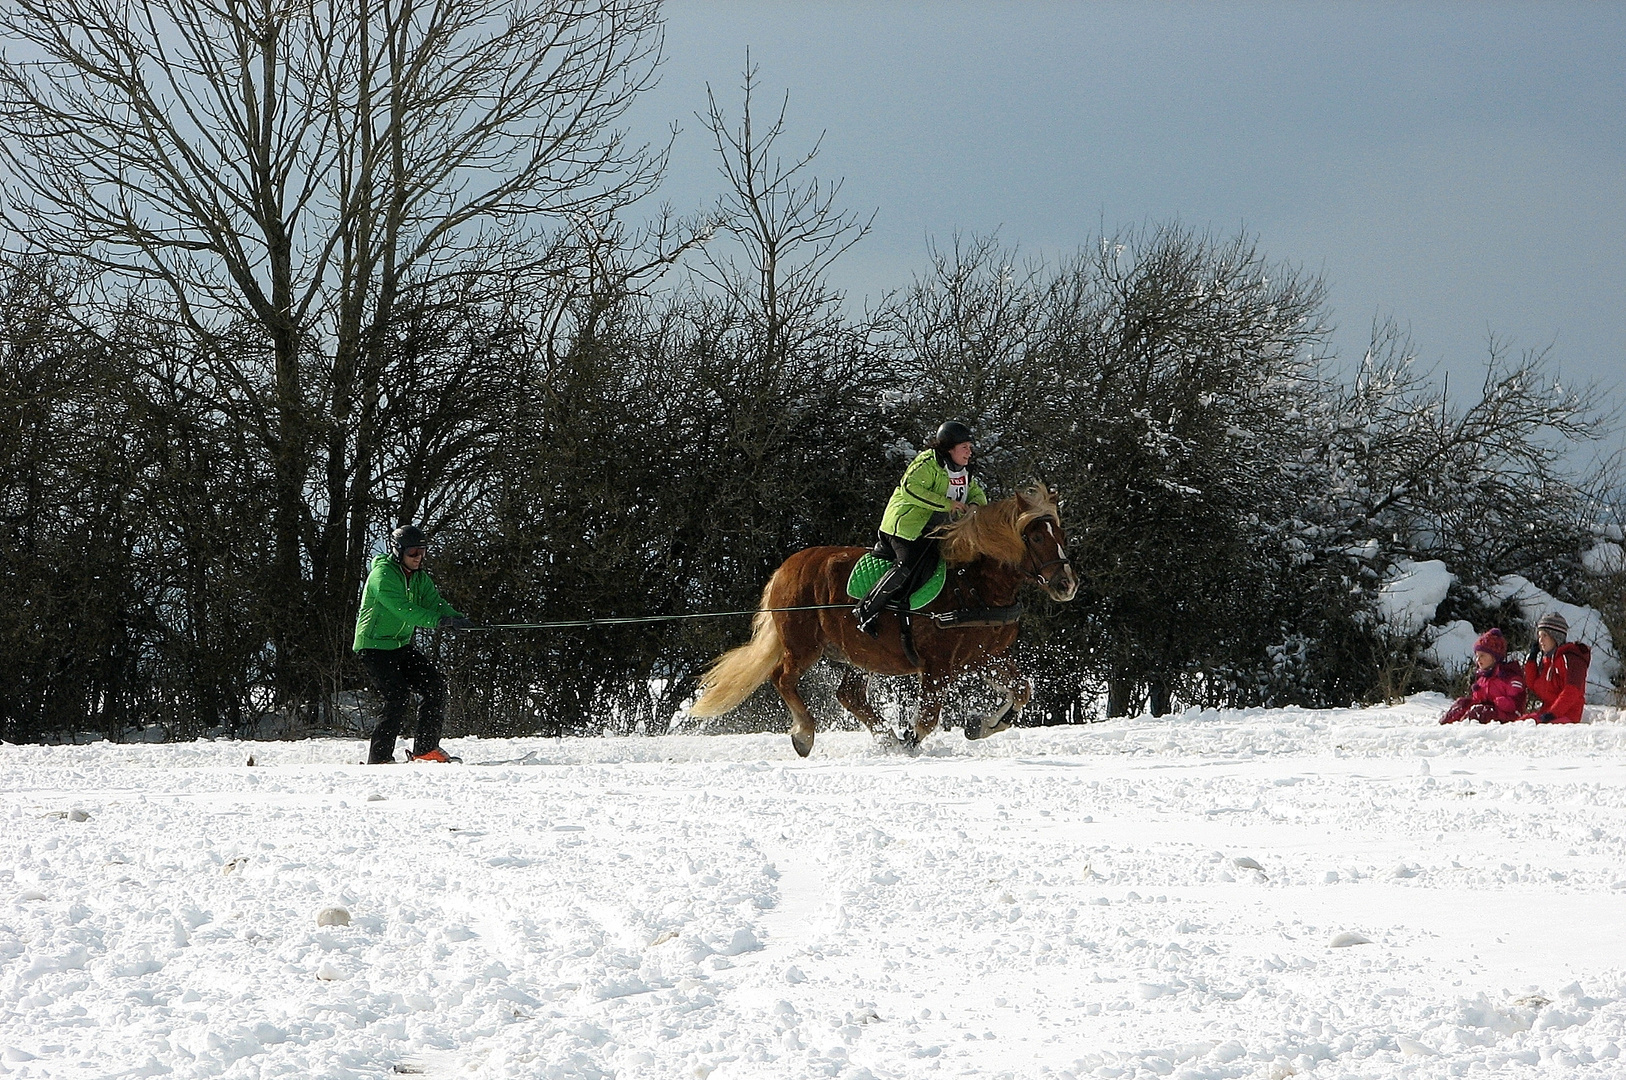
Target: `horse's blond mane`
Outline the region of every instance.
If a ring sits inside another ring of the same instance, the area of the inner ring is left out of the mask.
[[[959,565],[970,563],[980,556],[986,556],[1004,565],[1013,566],[1021,562],[1025,553],[1023,532],[1035,519],[1048,518],[1061,525],[1059,505],[1055,496],[1043,482],[1034,482],[1011,497],[983,507],[972,507],[973,511],[938,529],[943,555],[950,564]]]

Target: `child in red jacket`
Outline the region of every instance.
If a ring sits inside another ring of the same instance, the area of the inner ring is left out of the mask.
[[[1443,725],[1471,719],[1482,723],[1511,721],[1518,719],[1525,702],[1525,680],[1519,664],[1506,660],[1507,644],[1500,628],[1492,628],[1480,636],[1475,643],[1473,653],[1476,670],[1469,694],[1457,700],[1440,720]]]
[[[1582,719],[1591,649],[1586,644],[1566,642],[1568,630],[1567,621],[1556,611],[1542,616],[1537,625],[1537,642],[1532,647],[1524,667],[1524,682],[1541,703],[1541,709],[1524,714],[1520,719],[1533,719],[1538,723],[1579,723]]]

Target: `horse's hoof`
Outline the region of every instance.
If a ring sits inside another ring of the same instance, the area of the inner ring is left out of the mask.
[[[914,727],[911,725],[904,728],[899,734],[899,741],[903,748],[911,752],[918,749],[922,739]]]
[[[805,735],[793,732],[791,736],[793,747],[799,756],[805,758],[809,756],[814,744],[814,736],[810,734]]]
[[[966,721],[965,736],[970,741],[983,739],[1012,727],[1012,712],[1008,709],[998,714]]]

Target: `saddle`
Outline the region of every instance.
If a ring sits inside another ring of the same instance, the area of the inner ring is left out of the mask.
[[[855,565],[849,577],[846,588],[848,595],[854,599],[862,599],[879,579],[892,567],[891,549],[887,547],[884,558],[879,544],[876,549],[866,552]],[[939,553],[933,574],[909,596],[909,610],[918,610],[935,600],[942,591],[947,575],[947,564]]]

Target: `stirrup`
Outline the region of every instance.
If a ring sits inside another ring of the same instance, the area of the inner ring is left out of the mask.
[[[879,637],[879,612],[864,615],[862,603],[853,609],[853,613],[859,631],[873,638]]]

